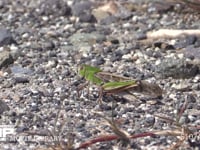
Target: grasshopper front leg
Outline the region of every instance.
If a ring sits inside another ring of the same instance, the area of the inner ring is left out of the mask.
[[[103,99],[102,101],[103,96],[103,93],[104,91],[102,86],[100,86],[98,87],[99,91],[99,95],[98,102],[100,104],[102,104]]]
[[[89,94],[89,82],[89,81],[82,84],[80,84],[77,88],[77,94],[79,98],[80,96],[80,91],[83,90],[87,85],[87,91]]]

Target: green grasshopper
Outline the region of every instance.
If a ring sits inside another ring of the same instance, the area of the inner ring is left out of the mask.
[[[116,94],[123,93],[125,91],[129,90],[129,89],[137,86],[136,82],[132,80],[126,80],[128,81],[123,81],[115,82],[117,81],[111,82],[113,81],[105,83],[101,86],[100,94],[99,98],[100,97],[101,100],[103,93],[110,94]],[[131,95],[133,95],[132,93]]]
[[[137,93],[141,93],[146,95],[150,95],[150,96],[155,98],[157,97],[161,97],[163,92],[161,88],[156,84],[147,82],[148,81],[142,80],[132,80],[129,78],[117,75],[112,74],[107,72],[102,72],[104,71],[100,72],[99,72],[95,74],[95,76],[101,79],[105,82],[112,82],[110,81],[114,82],[129,81],[133,81],[135,82],[134,86],[129,86],[124,88],[123,90],[129,93],[130,94]]]
[[[103,93],[110,94],[116,94],[125,93],[123,92],[133,95],[134,92],[143,93],[152,94],[153,92],[156,96],[160,96],[161,93],[162,95],[162,89],[161,91],[160,87],[155,84],[151,84],[145,81],[140,81],[132,80],[128,78],[116,75],[114,75],[110,73],[101,71],[99,68],[94,67],[87,65],[83,65],[80,69],[79,74],[84,77],[84,78],[90,82],[99,86],[100,88],[99,98],[101,99],[103,94]],[[154,93],[158,92],[157,93],[157,94]]]

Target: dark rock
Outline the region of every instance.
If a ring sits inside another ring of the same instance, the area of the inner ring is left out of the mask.
[[[97,22],[96,18],[91,14],[89,13],[84,13],[80,15],[79,16],[79,21],[82,22],[86,22],[93,23]]]
[[[199,70],[197,65],[187,62],[183,59],[179,59],[167,58],[169,59],[165,59],[157,66],[156,67],[156,72],[160,74],[162,77],[166,77],[181,78],[188,78],[193,77],[198,73],[198,69]]]
[[[93,3],[89,1],[83,1],[85,2],[75,3],[72,7],[72,15],[79,17],[81,15],[87,12],[91,11],[92,7],[93,7]]]
[[[18,76],[14,77],[15,84],[16,83],[28,83],[29,82],[29,78],[26,76],[25,76],[21,75],[23,76]]]
[[[69,6],[62,0],[44,0],[40,3],[39,10],[40,8],[40,12],[38,12],[42,15],[46,15],[47,16],[51,15],[56,16],[67,16],[71,14],[71,10]]]
[[[4,101],[0,100],[0,114],[1,114],[6,111],[10,110],[10,109],[6,103]]]
[[[0,69],[3,67],[7,67],[8,65],[13,63],[14,61],[14,60],[11,55],[8,51],[2,51],[4,52],[0,52]]]
[[[15,40],[14,40],[12,35],[10,31],[4,28],[0,28],[0,46],[7,45],[14,43],[16,43]]]

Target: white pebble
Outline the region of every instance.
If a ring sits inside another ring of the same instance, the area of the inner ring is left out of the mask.
[[[185,54],[181,53],[177,55],[179,59],[180,58],[183,58],[185,56],[183,55]]]
[[[46,16],[43,16],[42,19],[44,21],[48,21],[50,19]]]

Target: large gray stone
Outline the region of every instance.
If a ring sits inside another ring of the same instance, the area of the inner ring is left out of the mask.
[[[156,68],[156,72],[160,74],[162,77],[167,78],[165,77],[182,78],[188,78],[193,77],[198,73],[199,69],[197,65],[189,62],[187,62],[183,59],[179,59],[167,58],[168,59],[164,59]]]

